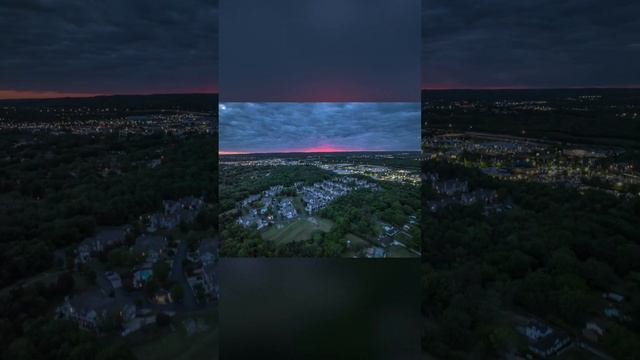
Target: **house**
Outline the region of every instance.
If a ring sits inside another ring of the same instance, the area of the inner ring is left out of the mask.
[[[217,256],[218,247],[216,241],[212,237],[207,239],[203,239],[200,243],[198,249],[199,256],[201,261],[203,265],[212,264],[214,263]]]
[[[163,211],[144,216],[141,218],[147,222],[147,231],[152,233],[157,231],[159,229],[171,229],[173,228],[182,222],[192,222],[196,217],[205,204],[204,199],[201,197],[188,196],[177,200],[167,200],[163,201]]]
[[[121,227],[116,228],[110,228],[99,231],[95,236],[86,238],[80,243],[76,249],[76,263],[87,263],[92,256],[96,256],[112,248],[124,243],[128,229]]]
[[[295,208],[291,199],[287,198],[282,200],[279,205],[280,208],[279,212],[282,216],[288,219],[292,219],[296,217],[297,217],[297,212]]]
[[[623,295],[615,292],[609,292],[603,294],[603,298],[610,300],[612,300],[619,303],[623,302],[625,298]]]
[[[394,226],[387,224],[383,224],[383,229],[386,235],[388,236],[392,236],[398,233],[398,231]]]
[[[218,299],[218,287],[215,275],[215,268],[213,264],[208,264],[203,266],[203,272],[202,272],[204,283],[204,287],[207,294],[213,299]]]
[[[282,192],[284,188],[284,186],[282,185],[271,186],[268,190],[263,191],[263,194],[266,196],[274,196]]]
[[[554,328],[548,325],[538,321],[529,321],[527,324],[517,327],[518,331],[527,337],[529,350],[543,358],[547,358],[556,354],[565,347],[569,345],[571,341],[570,337],[566,333],[559,329]]]
[[[155,168],[161,165],[162,161],[161,157],[156,159],[154,159],[150,160],[147,166],[150,168]]]
[[[99,290],[82,293],[71,298],[67,296],[63,304],[56,309],[56,317],[76,322],[80,329],[94,331],[98,331],[101,323],[109,314],[116,316],[120,316],[124,322],[131,320],[135,315],[135,305],[126,300],[117,300],[113,298],[104,296]]]
[[[245,227],[249,227],[254,221],[254,216],[250,214],[248,214],[238,218],[236,221],[236,223]]]
[[[96,276],[96,283],[102,291],[104,295],[111,296],[114,294],[115,290],[122,287],[122,280],[119,274],[111,271],[108,271],[103,273]]]
[[[619,319],[622,317],[621,314],[620,310],[617,307],[613,306],[609,306],[605,308],[603,312],[608,318],[614,318]]]
[[[124,323],[131,320],[136,317],[137,312],[136,310],[136,306],[133,304],[128,303],[124,303],[121,308],[120,315]]]
[[[130,308],[127,312],[128,316],[128,320],[123,321],[123,329],[120,336],[126,336],[129,334],[138,330],[142,327],[148,325],[154,324],[156,321],[156,316],[154,312],[150,309],[137,309],[133,306],[133,313]]]
[[[502,178],[505,177],[509,177],[512,175],[509,171],[502,168],[492,167],[488,167],[486,168],[481,168],[480,170],[484,173],[491,176],[496,177]]]
[[[205,204],[203,197],[186,196],[177,200],[169,200],[163,201],[164,213],[167,216],[174,218],[177,223],[183,221],[192,222]]]
[[[75,297],[72,299],[67,296],[63,304],[56,309],[56,316],[63,319],[70,320],[76,323],[81,330],[97,330],[99,318],[98,319],[99,313],[95,310],[106,305],[105,298],[100,294],[86,293]],[[109,297],[107,301],[112,301]]]
[[[256,225],[256,229],[259,230],[267,226],[268,226],[268,222],[261,219],[257,221]]]
[[[381,235],[378,240],[379,240],[380,244],[385,247],[390,245],[393,243],[394,239],[388,236],[382,235]]]
[[[256,195],[251,195],[241,201],[242,206],[245,207],[256,201],[260,199],[262,197],[258,194],[254,194]]]
[[[152,299],[153,303],[160,305],[172,304],[173,300],[170,292],[164,289],[159,289],[153,294]]]
[[[383,248],[377,247],[369,247],[371,248],[367,248],[365,252],[365,256],[368,258],[382,258],[385,256],[385,252]]]
[[[457,193],[463,193],[468,191],[468,181],[463,181],[452,179],[453,180],[442,181],[444,182],[433,183],[432,186],[438,193],[445,194],[449,196],[453,195]]]
[[[158,235],[153,235],[143,234],[136,239],[134,244],[131,249],[131,251],[136,253],[140,253],[146,258],[146,262],[151,265],[159,260],[161,255],[165,254],[168,246],[168,242],[166,237]]]
[[[110,271],[106,271],[108,272],[105,272],[105,276],[110,283],[113,288],[117,289],[122,287],[122,281],[120,276],[118,273]]]
[[[217,282],[215,276],[215,268],[213,264],[207,264],[196,270],[193,276],[187,278],[187,281],[196,298],[200,288],[203,293],[208,302],[212,300],[218,298],[218,287]]]
[[[143,267],[145,268],[140,268],[134,271],[133,276],[133,287],[138,289],[143,287],[146,283],[147,281],[151,279],[153,275],[153,270],[149,267]]]
[[[601,336],[605,334],[606,330],[611,324],[605,319],[600,318],[596,318],[586,322],[585,327],[582,332],[585,337],[589,340],[593,342],[597,342]]]

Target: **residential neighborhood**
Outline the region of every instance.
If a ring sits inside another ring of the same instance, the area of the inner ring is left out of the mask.
[[[163,211],[143,216],[141,220],[143,220],[147,227],[147,231],[152,233],[162,229],[169,230],[179,225],[181,221],[188,222],[193,221],[204,205],[204,201],[202,197],[194,197],[190,196],[176,200],[167,200],[163,202]]]
[[[429,210],[434,212],[452,205],[470,206],[476,204],[482,204],[483,208],[483,213],[486,217],[491,214],[511,210],[513,206],[510,201],[503,199],[499,199],[497,191],[482,188],[470,189],[468,182],[464,180],[456,179],[441,180],[437,173],[425,173],[422,178],[431,184],[431,189],[435,192],[436,196],[427,200],[426,205]]]
[[[245,227],[255,226],[259,230],[282,221],[291,220],[300,216],[302,210],[308,215],[312,215],[328,205],[332,201],[352,191],[360,189],[370,189],[374,191],[379,190],[375,184],[359,178],[344,176],[306,186],[301,182],[295,183],[290,189],[294,196],[285,196],[281,195],[285,187],[281,185],[273,186],[259,194],[252,194],[239,202],[238,206],[243,214],[237,218],[236,223]],[[297,196],[304,206],[296,207],[294,200]]]
[[[188,197],[175,200],[163,201],[163,211],[140,217],[138,231],[130,225],[103,229],[80,243],[74,250],[74,273],[80,278],[88,278],[88,284],[82,292],[67,297],[56,309],[57,317],[74,321],[81,329],[98,333],[119,332],[122,336],[126,336],[156,322],[158,315],[172,317],[181,312],[205,309],[216,304],[219,295],[215,269],[218,256],[218,246],[216,237],[199,238],[193,235],[184,235],[178,227],[180,223],[188,224],[194,221],[199,212],[206,206],[202,198]]]

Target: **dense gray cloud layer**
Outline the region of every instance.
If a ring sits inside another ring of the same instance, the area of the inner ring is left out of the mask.
[[[422,0],[422,26],[423,48],[422,81],[423,87],[560,87],[627,86],[640,85],[640,2],[636,0],[489,0],[479,1],[457,0]]]
[[[419,150],[420,142],[420,103],[222,103],[220,107],[220,150],[227,152],[276,152],[326,150],[378,150],[382,151],[405,150]]]
[[[420,52],[420,0],[224,0],[221,4],[221,63],[221,95],[223,101],[415,101],[419,100]]]
[[[0,4],[0,41],[2,54],[0,58],[0,90],[84,92],[97,93],[141,93],[217,89],[218,72],[218,0],[3,0]]]

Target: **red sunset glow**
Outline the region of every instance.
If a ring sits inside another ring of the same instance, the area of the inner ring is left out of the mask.
[[[367,150],[359,149],[352,149],[342,148],[331,145],[318,145],[320,146],[315,146],[301,149],[297,150],[293,150],[293,152],[302,152],[306,153],[323,152],[342,152],[361,151],[365,151]]]
[[[482,85],[458,83],[431,83],[422,85],[422,90],[526,90],[549,89],[549,87],[523,85],[513,84],[515,85]],[[600,88],[629,88],[631,89],[640,88],[640,84],[632,84],[628,85],[597,85],[589,86],[587,87],[595,89]],[[558,88],[573,89],[577,89],[586,88],[583,86],[564,86]]]
[[[37,90],[33,91],[11,90],[4,90],[0,89],[0,99],[42,99],[55,98],[78,97],[94,97],[100,94],[88,93],[65,92],[51,91],[39,91]]]
[[[355,152],[378,151],[374,149],[359,149],[342,147],[331,145],[325,144],[302,148],[297,148],[276,150],[261,152],[264,153],[322,153],[345,152]],[[232,151],[227,151],[221,150],[218,155],[238,155],[256,153],[262,153],[260,152],[254,152]]]
[[[218,154],[221,155],[236,155],[249,154],[249,152],[231,151],[219,151]]]
[[[0,100],[38,99],[63,98],[74,98],[91,97],[107,95],[137,95],[176,94],[191,94],[195,93],[214,94],[218,93],[217,85],[205,85],[207,86],[185,87],[172,89],[168,88],[147,89],[143,91],[127,91],[92,93],[94,92],[69,92],[61,91],[39,90],[24,90],[0,89]]]

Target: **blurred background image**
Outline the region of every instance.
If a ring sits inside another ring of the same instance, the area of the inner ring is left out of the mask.
[[[416,259],[355,260],[345,259],[245,258],[221,258],[219,265],[219,280],[222,291],[219,305],[220,321],[220,356],[224,359],[265,358],[330,359],[418,359],[420,355],[420,317],[419,286],[420,262]]]

